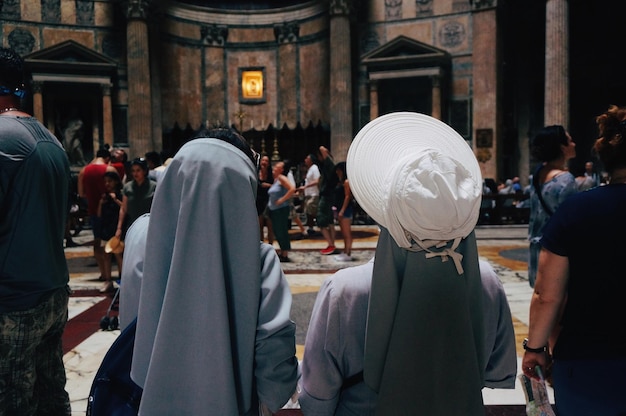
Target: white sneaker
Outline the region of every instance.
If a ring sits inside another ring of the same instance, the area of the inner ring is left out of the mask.
[[[344,253],[342,253],[338,255],[334,258],[338,261],[345,262],[352,261],[352,257],[351,256]]]

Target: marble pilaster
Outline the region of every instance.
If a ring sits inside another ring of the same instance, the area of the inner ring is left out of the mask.
[[[32,86],[33,98],[33,116],[39,120],[39,121],[45,125],[46,123],[44,119],[43,104],[43,99],[42,95],[43,83],[41,82],[33,82]]]
[[[379,116],[378,95],[378,81],[374,80],[370,80],[369,89],[370,111],[370,120],[373,120]]]
[[[204,64],[204,97],[212,97],[209,99],[205,99],[205,123],[209,126],[223,125],[227,123],[227,106],[226,91],[224,87],[225,83],[226,62],[225,61],[224,50],[228,36],[228,27],[221,25],[205,25],[201,27],[201,36],[204,46],[203,54]]]
[[[546,5],[546,35],[545,58],[545,87],[544,110],[544,125],[550,125],[559,124],[568,127],[569,121],[569,61],[568,0],[547,0]]]
[[[473,55],[472,66],[472,126],[474,141],[480,130],[491,130],[493,139],[489,147],[476,148],[476,141],[474,143],[483,177],[490,178],[497,178],[499,170],[497,164],[497,158],[499,143],[499,113],[498,74],[496,25],[497,19],[495,9],[482,9],[474,13],[472,21],[472,31],[473,35],[472,44]]]
[[[128,133],[131,157],[140,156],[153,149],[152,114],[149,47],[148,25],[147,24],[149,0],[129,0],[127,14],[127,39],[128,89]]]
[[[441,90],[440,79],[438,75],[436,76],[432,76],[430,77],[432,84],[432,104],[431,115],[435,118],[441,120],[442,112],[441,106],[442,108]]]
[[[330,117],[331,149],[336,161],[345,160],[352,138],[352,95],[351,72],[351,37],[349,16],[350,12],[350,0],[331,0],[330,5]]]
[[[111,91],[111,84],[101,84],[102,100],[102,109],[103,131],[103,139],[105,144],[109,144],[113,148],[114,137],[113,139],[113,121],[112,114]]]
[[[281,25],[275,26],[274,30],[278,47],[278,102],[279,114],[278,127],[286,122],[290,122],[298,121],[298,113],[299,103],[297,91],[298,91],[297,79],[299,74],[298,68],[299,64],[299,57],[297,43],[299,32],[299,25],[291,23],[287,23]]]

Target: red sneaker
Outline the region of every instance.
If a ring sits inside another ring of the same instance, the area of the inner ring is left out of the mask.
[[[336,251],[336,247],[334,246],[329,245],[328,247],[320,251],[321,254],[323,255],[327,255],[334,254]]]

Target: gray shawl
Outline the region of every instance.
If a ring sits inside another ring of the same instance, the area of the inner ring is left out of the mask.
[[[139,305],[137,331],[131,377],[145,389],[140,412],[147,415],[164,414],[207,414],[232,415],[248,413],[257,401],[254,388],[255,342],[261,294],[259,232],[255,203],[257,183],[255,166],[243,153],[230,144],[216,139],[196,139],[184,145],[173,159],[158,185],[151,211]]]
[[[382,228],[376,252],[367,323],[364,374],[365,383],[379,393],[376,413],[381,415],[404,414],[437,415],[484,415],[481,391],[483,385],[484,357],[483,350],[484,336],[478,256],[474,233],[463,239],[456,251],[463,256],[461,261],[463,272],[459,275],[453,259],[442,257],[427,258],[425,251],[415,252],[400,248],[392,238],[387,230]]]

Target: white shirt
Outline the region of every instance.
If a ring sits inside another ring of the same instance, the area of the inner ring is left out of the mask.
[[[307,173],[305,179],[305,186],[306,186],[313,182],[319,181],[320,175],[319,169],[317,165],[313,164],[308,168]],[[307,187],[304,190],[304,196],[319,196],[319,185]]]

